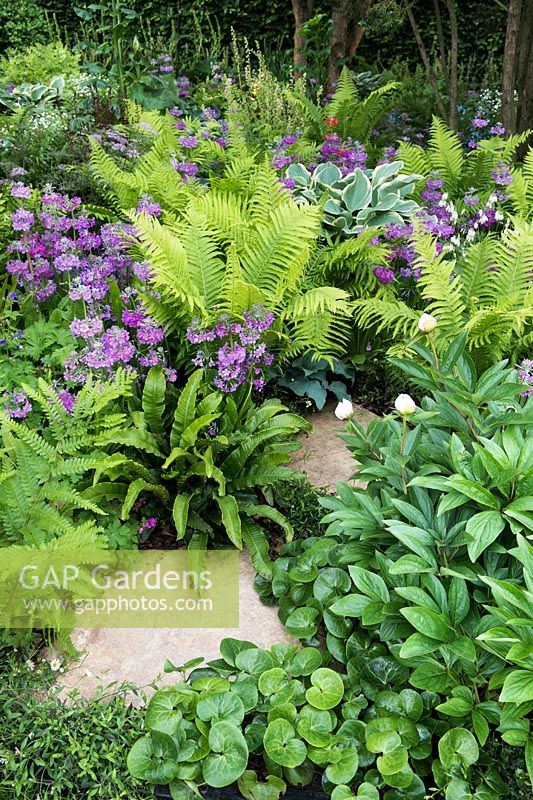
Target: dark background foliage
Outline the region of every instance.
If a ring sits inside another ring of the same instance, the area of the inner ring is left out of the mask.
[[[140,40],[175,41],[177,61],[182,53],[194,51],[199,42],[217,44],[223,49],[230,44],[232,26],[238,35],[248,38],[252,46],[257,41],[263,50],[278,57],[283,56],[290,62],[294,20],[289,0],[207,0],[132,0],[128,5],[140,14],[137,34]],[[53,28],[72,45],[80,34],[80,21],[73,8],[85,5],[75,0],[0,0],[0,51],[48,40]],[[474,75],[480,76],[490,58],[501,59],[505,32],[506,10],[492,0],[462,0],[458,5],[460,37],[460,63]],[[358,53],[361,69],[369,62],[379,69],[386,69],[399,61],[411,67],[419,63],[419,53],[408,22],[388,13],[386,2],[381,11],[371,18],[371,28],[367,30]],[[414,8],[418,23],[429,45],[434,43],[436,32],[433,0],[418,0]],[[316,5],[316,13],[329,13],[331,4],[323,0]]]

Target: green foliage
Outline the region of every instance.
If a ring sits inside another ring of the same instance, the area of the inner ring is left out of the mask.
[[[98,476],[105,475],[110,479],[94,487],[98,493],[113,492],[115,485],[124,486],[122,518],[126,520],[133,505],[141,493],[150,492],[171,509],[178,539],[187,538],[193,547],[210,539],[230,541],[237,548],[247,547],[257,571],[265,576],[270,574],[267,537],[258,520],[269,520],[280,527],[288,538],[292,538],[292,528],[283,515],[271,506],[259,502],[258,492],[298,474],[284,465],[298,445],[289,438],[299,431],[310,430],[310,425],[301,417],[288,413],[283,405],[275,400],[268,400],[256,408],[248,395],[235,398],[217,391],[202,391],[203,372],[199,370],[192,375],[181,392],[174,407],[165,401],[165,383],[160,367],[152,367],[147,377],[142,398],[142,410],[132,414],[130,425],[99,434],[96,442],[102,447],[118,446],[122,449],[99,465]],[[130,483],[131,474],[139,475]]]
[[[3,761],[0,783],[0,795],[21,800],[38,797],[49,800],[59,795],[66,800],[88,800],[93,797],[108,800],[145,800],[146,796],[142,783],[128,774],[124,754],[145,728],[141,712],[130,703],[132,694],[142,695],[131,686],[117,687],[113,686],[99,692],[89,701],[73,691],[67,702],[58,702],[54,694],[56,687],[52,685],[54,676],[47,662],[41,663],[34,657],[35,666],[33,670],[13,654],[1,652],[1,677],[0,702],[3,712],[3,724],[0,733],[0,751]]]
[[[1,0],[0,5],[0,51],[4,52],[8,48],[20,49],[33,45],[37,42],[45,43],[49,37],[49,32],[46,18],[41,4],[35,0]]]
[[[74,410],[70,414],[65,410],[55,390],[40,378],[36,389],[24,384],[23,390],[40,408],[42,415],[41,432],[25,423],[9,419],[4,413],[0,412],[0,429],[2,445],[0,452],[0,546],[21,544],[37,546],[68,534],[78,547],[95,545],[102,528],[97,526],[95,519],[106,515],[98,503],[105,497],[98,486],[90,486],[88,474],[98,469],[106,454],[97,450],[96,443],[105,430],[108,437],[112,432],[123,428],[127,416],[114,410],[115,400],[127,396],[131,391],[132,379],[119,373],[115,382],[100,386],[88,381],[79,394]],[[76,520],[79,511],[91,511],[91,517],[83,522]]]
[[[423,146],[409,142],[401,142],[398,151],[398,159],[402,161],[408,172],[415,172],[427,177],[436,172],[445,182],[445,190],[451,199],[459,199],[474,186],[483,197],[483,192],[490,193],[494,187],[492,173],[498,162],[509,163],[518,147],[529,139],[529,132],[511,136],[504,140],[498,136],[494,136],[489,139],[480,141],[477,148],[465,153],[463,144],[458,134],[447,127],[444,122],[437,117],[433,117],[427,145]]]
[[[276,173],[268,167],[255,165],[252,158],[230,162],[223,177],[212,180],[212,190],[199,193],[199,187],[185,188],[173,174],[169,191],[176,191],[176,197],[165,196],[175,210],[166,217],[166,224],[146,215],[134,217],[143,256],[150,262],[153,272],[153,285],[161,297],[159,303],[147,296],[146,302],[152,313],[170,330],[181,334],[193,315],[209,320],[215,305],[218,311],[238,316],[258,302],[276,314],[274,347],[284,360],[309,350],[327,358],[341,352],[348,333],[349,304],[346,292],[331,286],[313,286],[310,261],[319,231],[319,210],[310,206],[299,206],[279,185]],[[100,161],[100,175],[117,188],[121,179],[130,182],[130,176],[124,173],[115,180],[108,158]],[[130,188],[131,193],[129,201],[121,188],[116,191],[123,204],[131,205],[138,190]]]
[[[146,710],[147,735],[135,743],[127,759],[133,776],[154,783],[168,783],[173,797],[186,797],[202,783],[219,788],[236,782],[243,797],[278,799],[288,784],[309,785],[318,767],[323,773],[323,786],[333,798],[352,798],[349,786],[359,782],[358,797],[380,798],[376,786],[410,788],[407,797],[423,799],[424,786],[408,765],[409,759],[425,759],[429,753],[430,732],[426,727],[435,697],[408,689],[401,692],[377,690],[370,703],[352,684],[352,676],[328,668],[328,655],[313,647],[298,648],[287,644],[274,645],[269,652],[247,642],[227,638],[221,642],[221,658],[193,671],[187,680],[157,691]],[[261,783],[254,772],[246,769],[249,759],[263,764],[267,782]]]
[[[533,439],[532,400],[523,401],[515,373],[502,361],[478,376],[464,349],[464,338],[453,342],[436,366],[432,352],[417,344],[417,350],[425,365],[398,359],[392,360],[415,384],[429,393],[409,422],[391,416],[371,423],[367,430],[351,421],[344,437],[358,464],[357,479],[369,483],[364,491],[339,482],[336,496],[320,500],[329,512],[323,521],[329,525],[325,535],[287,544],[274,565],[270,590],[280,607],[280,616],[289,633],[311,646],[325,640],[329,653],[344,666],[353,687],[372,700],[378,691],[408,687],[437,695],[427,728],[440,739],[439,756],[432,764],[433,779],[450,800],[490,785],[494,798],[505,794],[505,786],[497,775],[497,765],[477,760],[487,741],[498,732],[506,743],[529,748],[530,716],[533,702],[531,670],[531,549],[524,537],[533,532],[533,500],[531,494]],[[257,581],[259,590],[268,596],[267,582]],[[429,736],[426,758],[434,751]]]
[[[533,258],[533,226],[516,218],[515,226],[508,229],[498,238],[491,235],[459,252],[455,261],[447,258],[445,253],[437,255],[435,242],[431,236],[415,230],[414,243],[417,254],[416,265],[422,270],[419,285],[422,298],[428,301],[423,310],[439,319],[433,335],[437,349],[444,348],[465,331],[467,339],[467,346],[477,363],[487,365],[509,355],[515,361],[521,352],[526,352],[532,335],[533,303],[533,291],[530,280],[531,263]],[[418,314],[403,300],[377,297],[355,301],[355,318],[362,327],[373,327],[377,333],[386,332],[396,340],[392,349],[396,352],[404,351],[412,346],[417,333]]]
[[[402,225],[419,210],[418,203],[404,199],[413,192],[415,184],[423,176],[399,174],[404,165],[401,161],[378,166],[373,170],[364,170],[356,169],[344,177],[338,167],[331,163],[319,164],[311,174],[302,164],[294,163],[287,170],[286,175],[294,180],[296,196],[309,203],[317,204],[324,195],[326,199],[323,205],[323,223],[326,237],[337,237],[341,239],[359,235],[365,227],[375,228],[391,224]]]
[[[339,400],[351,396],[349,387],[355,376],[346,366],[335,358],[330,365],[325,359],[314,359],[311,353],[307,353],[293,361],[284,371],[282,377],[277,380],[277,386],[283,387],[300,398],[309,398],[307,404],[313,403],[317,410],[322,410],[328,398],[328,394],[333,395]]]
[[[365,144],[369,143],[374,129],[379,121],[391,106],[391,95],[399,85],[395,82],[391,82],[370,92],[364,100],[360,100],[357,85],[348,68],[344,67],[339,78],[332,100],[324,106],[316,105],[301,92],[293,92],[292,96],[305,115],[306,122],[304,131],[306,136],[317,143],[321,143],[328,132],[328,126],[325,119],[337,119],[335,130],[343,140],[350,138]]]
[[[60,42],[56,41],[45,45],[35,44],[25,50],[13,54],[0,60],[0,83],[13,84],[47,84],[55,77],[59,76],[66,78],[79,75],[79,57],[73,53]]]

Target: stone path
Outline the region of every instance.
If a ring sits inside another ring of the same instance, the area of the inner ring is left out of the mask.
[[[313,426],[312,434],[301,436],[302,448],[294,455],[293,464],[297,469],[305,472],[311,484],[318,488],[325,488],[331,492],[335,492],[336,481],[352,482],[356,485],[362,485],[350,479],[354,473],[355,463],[342,439],[337,434],[344,432],[344,423],[336,418],[334,412],[338,402],[334,401],[327,404],[323,411],[306,416]],[[376,417],[373,413],[359,406],[354,406],[354,419],[365,427]]]
[[[177,678],[176,674],[162,675],[163,664],[168,657],[174,664],[181,664],[201,655],[208,661],[219,657],[219,642],[226,637],[249,640],[262,647],[268,647],[277,642],[292,642],[278,618],[276,608],[262,604],[253,587],[255,573],[247,552],[241,555],[240,578],[240,627],[236,629],[110,629],[76,630],[72,636],[73,644],[82,654],[81,660],[61,676],[65,692],[75,688],[84,696],[91,696],[99,685],[128,682],[145,688],[161,675],[161,683],[174,683]],[[354,463],[344,443],[338,436],[345,426],[333,414],[336,402],[327,405],[324,411],[308,416],[314,428],[312,434],[302,437],[302,449],[295,455],[294,466],[305,472],[313,485],[334,492],[337,480],[349,481],[354,471]],[[356,407],[356,419],[366,426],[375,416],[363,408]]]

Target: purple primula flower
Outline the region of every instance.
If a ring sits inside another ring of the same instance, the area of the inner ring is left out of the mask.
[[[395,274],[393,270],[382,266],[378,266],[373,269],[374,274],[380,283],[384,285],[391,284],[395,278]]]
[[[477,117],[473,119],[472,118],[471,123],[472,127],[479,129],[483,129],[489,125],[489,121],[485,119],[480,117]]]
[[[188,136],[179,136],[179,142],[182,147],[186,149],[195,149],[198,145],[198,140],[196,136],[192,135]]]
[[[513,179],[512,175],[509,170],[509,165],[502,162],[498,162],[495,170],[491,174],[496,184],[503,186],[509,185],[513,183]]]
[[[150,216],[159,216],[161,212],[161,208],[160,204],[154,201],[153,197],[143,194],[140,198],[137,206],[136,213],[139,214],[144,213]]]
[[[15,390],[11,392],[7,391],[3,393],[3,408],[6,416],[12,419],[24,419],[28,416],[32,409],[32,405],[27,396],[22,390]]]
[[[34,215],[30,211],[20,208],[11,214],[11,219],[13,230],[18,231],[29,232],[35,221]]]
[[[21,182],[15,182],[11,188],[10,193],[12,197],[19,199],[27,199],[31,198],[31,188],[25,185]]]
[[[506,131],[505,127],[500,123],[496,123],[496,124],[492,126],[489,130],[489,133],[493,135],[500,136],[501,136],[505,135]]]

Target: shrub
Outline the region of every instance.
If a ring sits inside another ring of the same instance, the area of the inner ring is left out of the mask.
[[[345,438],[359,464],[358,478],[369,483],[365,491],[339,483],[337,497],[320,500],[328,510],[326,535],[288,544],[274,565],[271,588],[288,631],[308,645],[324,643],[366,697],[373,697],[376,674],[386,691],[408,687],[438,694],[428,727],[441,737],[439,756],[432,764],[433,780],[451,799],[460,789],[464,797],[488,782],[496,798],[505,792],[503,783],[495,777],[497,765],[479,757],[479,749],[498,734],[509,744],[528,747],[533,690],[527,653],[530,649],[530,606],[519,586],[530,585],[530,550],[521,535],[533,531],[533,499],[531,495],[532,399],[522,399],[516,372],[501,361],[479,376],[464,349],[464,336],[452,344],[440,360],[421,345],[416,346],[425,366],[396,358],[393,363],[429,394],[414,415],[373,421],[367,430],[350,421]],[[525,617],[513,630],[512,615]],[[492,604],[488,585],[493,590],[497,605]],[[265,581],[258,581],[259,590],[266,592]]]
[[[66,78],[75,76],[79,74],[79,57],[73,53],[60,42],[56,41],[48,44],[35,44],[22,51],[13,54],[0,60],[0,83],[13,84],[35,84],[39,83],[48,84],[53,77],[60,76]]]

